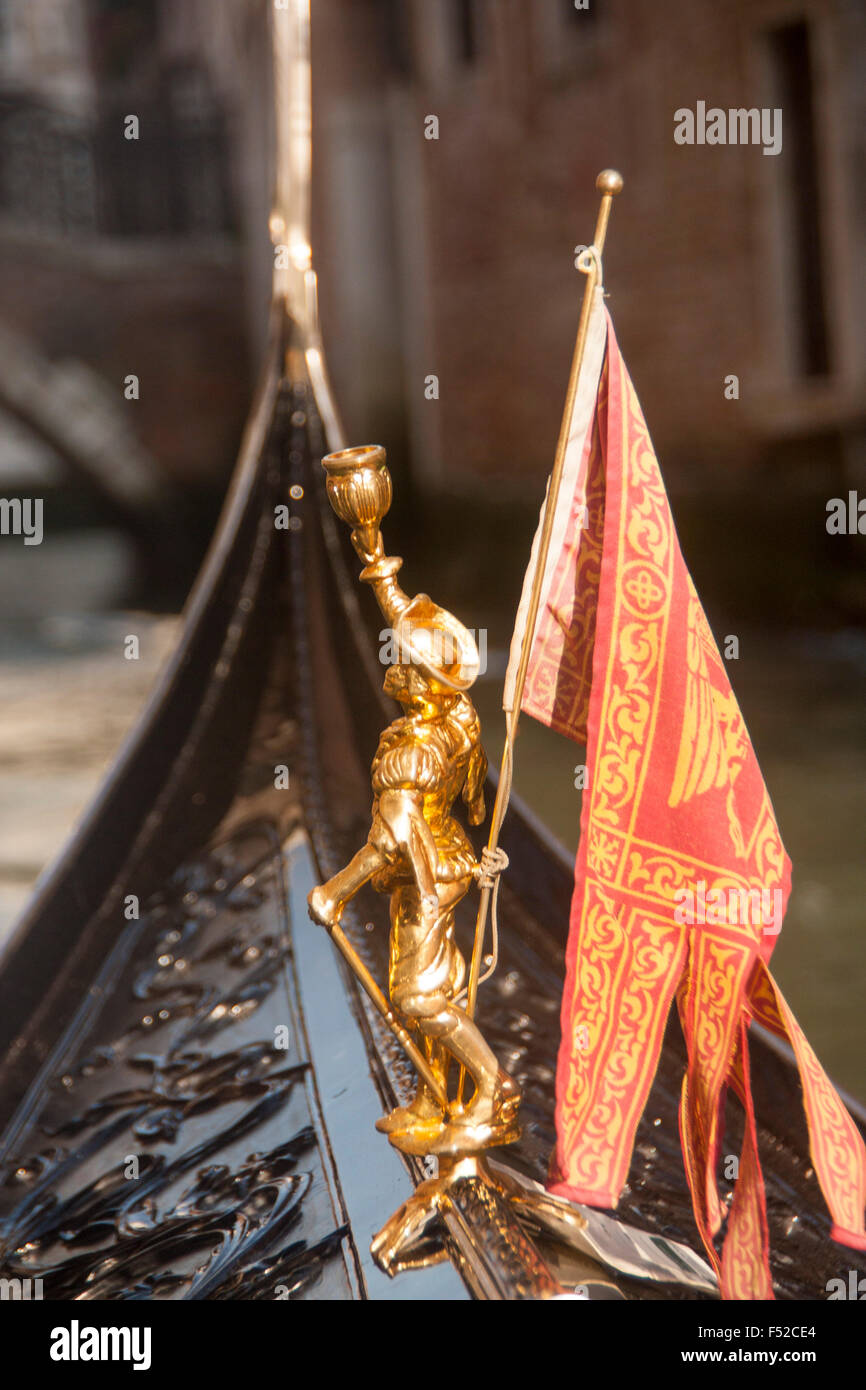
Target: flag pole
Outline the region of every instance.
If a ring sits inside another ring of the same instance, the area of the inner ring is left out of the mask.
[[[570,425],[586,343],[592,306],[613,198],[623,187],[623,177],[615,170],[605,169],[596,178],[596,188],[601,197],[592,249],[595,253],[588,269],[564,409],[545,507],[539,548],[515,684],[512,706],[506,717],[506,736],[487,846],[487,858],[494,859],[510,793],[514,743],[534,637],[544,575],[567,448]],[[470,1018],[474,1016],[486,926],[494,882],[492,875],[483,874],[467,991],[465,1010]],[[464,1074],[462,1068],[458,1092],[462,1100]]]

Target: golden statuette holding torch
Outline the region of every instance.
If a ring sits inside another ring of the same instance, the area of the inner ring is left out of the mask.
[[[383,731],[372,765],[372,817],[367,841],[344,868],[309,894],[310,916],[328,929],[412,1059],[420,1075],[415,1098],[376,1123],[394,1146],[408,1154],[441,1156],[447,1163],[517,1139],[518,1090],[461,1004],[466,964],[455,940],[455,909],[472,887],[490,876],[478,863],[468,835],[453,812],[459,797],[471,826],[483,822],[487,760],[481,744],[480,720],[467,693],[479,671],[476,641],[461,623],[423,593],[409,598],[396,582],[402,559],[385,555],[379,526],[391,503],[391,481],[382,447],[368,446],[334,452],[323,459],[331,507],[351,528],[352,544],[364,564],[360,579],[371,586],[391,632],[396,659],[387,670],[383,690],[402,705],[404,713]],[[390,898],[389,1005],[338,926],[346,905],[366,882]],[[458,1070],[472,1081],[472,1094],[464,1101]]]

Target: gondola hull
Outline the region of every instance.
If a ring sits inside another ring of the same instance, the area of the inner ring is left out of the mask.
[[[427,1160],[401,1159],[373,1129],[376,1116],[410,1096],[414,1077],[404,1054],[305,910],[309,887],[336,871],[363,840],[369,817],[369,765],[382,724],[393,715],[375,656],[376,613],[357,588],[346,543],[329,510],[318,460],[329,446],[298,331],[278,298],[274,306],[268,363],[223,518],[191,599],[177,653],[79,832],[41,884],[0,965],[3,1040],[0,1096],[4,1126],[0,1196],[0,1277],[41,1279],[45,1299],[491,1298],[682,1298],[711,1297],[711,1290],[660,1276],[616,1273],[525,1217],[496,1189],[470,1178],[456,1192],[420,1267],[388,1279],[369,1255],[371,1235],[429,1172]],[[553,1084],[572,865],[519,803],[509,815],[502,841],[511,865],[500,898],[500,970],[478,1000],[481,1028],[524,1091],[521,1140],[498,1157],[523,1175],[543,1184],[553,1139]],[[754,1028],[753,1070],[778,1298],[821,1298],[843,1268],[866,1269],[864,1257],[834,1246],[808,1153],[796,1070],[789,1055]],[[616,1218],[666,1241],[698,1247],[679,1147],[677,1112],[685,1056],[676,1022],[671,1024]],[[354,946],[383,985],[387,977],[387,921],[382,901],[369,893],[343,921]],[[275,527],[275,510],[292,489],[293,527]],[[739,1149],[736,1113],[731,1109],[729,1148]],[[457,924],[468,944],[472,919]]]

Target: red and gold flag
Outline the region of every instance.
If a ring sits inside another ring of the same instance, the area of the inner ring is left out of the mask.
[[[753,748],[707,620],[681,553],[666,492],[644,419],[598,288],[595,293],[521,709],[587,747],[587,768],[566,963],[556,1090],[557,1143],[551,1170],[551,1191],[578,1202],[613,1208],[626,1181],[636,1130],[657,1068],[670,1006],[676,1000],[688,1051],[679,1115],[682,1147],[697,1225],[725,1298],[772,1298],[765,1203],[749,1077],[748,1026],[754,1018],[793,1046],[801,1077],[813,1165],[833,1220],[834,1239],[865,1249],[866,1155],[862,1139],[767,969],[790,891],[791,869]],[[745,1136],[721,1257],[714,1242],[725,1217],[716,1182],[727,1088],[739,1096],[745,1108]],[[512,646],[504,707],[510,708],[539,543],[536,536]]]

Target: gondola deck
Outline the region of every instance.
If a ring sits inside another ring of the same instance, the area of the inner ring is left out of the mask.
[[[591,1297],[680,1298],[704,1296],[685,1286],[616,1276],[519,1219],[501,1195],[472,1180],[456,1193],[441,1234],[450,1261],[386,1279],[369,1259],[369,1236],[427,1172],[424,1161],[400,1159],[371,1128],[378,1110],[408,1099],[412,1070],[302,907],[311,882],[332,872],[360,840],[369,812],[368,765],[386,709],[372,643],[358,642],[358,603],[341,538],[326,505],[318,461],[326,444],[300,351],[288,350],[291,325],[277,302],[268,368],[224,518],[188,610],[178,653],[135,734],[121,753],[89,818],[40,889],[0,967],[5,1039],[0,1098],[6,1119],[0,1211],[0,1277],[42,1277],[45,1298],[492,1298],[549,1298],[581,1286]],[[512,863],[499,904],[503,948],[498,973],[479,995],[479,1019],[486,1036],[524,1089],[523,1138],[501,1156],[529,1176],[543,1182],[552,1141],[553,1082],[571,866],[518,806],[502,839]],[[754,1075],[778,1298],[826,1298],[827,1282],[851,1268],[866,1271],[866,1257],[834,1245],[807,1152],[796,1072],[789,1057],[755,1030]],[[684,1055],[676,1022],[671,1024],[617,1217],[658,1237],[698,1247],[679,1150],[677,1112]],[[371,894],[345,921],[352,941],[384,983],[388,932],[381,904]],[[275,531],[274,506],[291,487],[303,490],[292,507],[301,527]],[[139,920],[126,920],[122,904],[133,893],[142,901]],[[274,788],[276,766],[289,767],[289,790]],[[730,1150],[739,1142],[732,1107]]]

